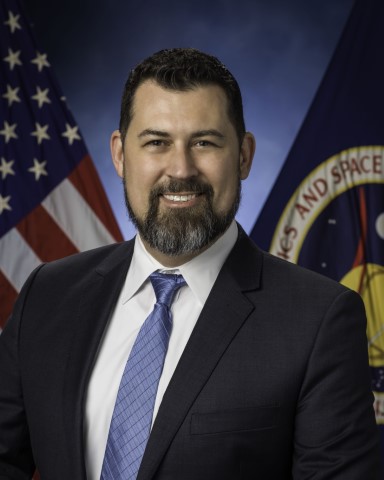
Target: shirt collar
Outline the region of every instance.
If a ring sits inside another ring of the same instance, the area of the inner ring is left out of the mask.
[[[134,251],[131,263],[126,279],[121,298],[123,303],[127,302],[132,296],[136,294],[148,278],[150,274],[157,270],[166,272],[171,270],[174,273],[180,273],[183,277],[195,296],[198,302],[203,306],[218,275],[228,255],[236,242],[238,234],[238,228],[234,220],[224,234],[205,251],[188,262],[176,268],[166,268],[147,252],[139,235],[136,236],[135,241]]]

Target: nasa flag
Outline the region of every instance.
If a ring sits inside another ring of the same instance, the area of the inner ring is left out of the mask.
[[[368,321],[369,357],[372,375],[372,386],[375,396],[375,410],[382,437],[382,450],[384,459],[384,119],[384,63],[382,59],[384,48],[384,2],[380,0],[357,0],[354,6],[333,57],[286,161],[251,233],[256,243],[277,256],[324,274],[359,292],[365,303]]]

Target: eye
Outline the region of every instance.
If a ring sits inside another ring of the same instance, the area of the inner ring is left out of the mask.
[[[166,139],[159,138],[155,138],[151,140],[148,140],[142,147],[149,151],[156,153],[165,151],[169,146],[170,142]]]
[[[198,147],[216,147],[217,145],[210,141],[206,140],[200,140],[195,143],[195,145]]]
[[[163,146],[165,145],[165,141],[161,139],[155,139],[150,141],[145,144],[147,146],[155,146],[155,147],[159,146]]]

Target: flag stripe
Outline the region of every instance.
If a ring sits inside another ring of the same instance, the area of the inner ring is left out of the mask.
[[[0,286],[1,284],[0,292],[1,296],[0,297],[0,302],[1,306],[0,313],[0,333],[7,320],[7,318],[12,309],[12,308],[17,296],[17,292],[0,270]],[[6,312],[4,315],[1,313]]]
[[[360,212],[360,225],[361,235],[357,249],[356,256],[352,268],[362,265],[365,261],[365,254],[367,246],[368,223],[367,218],[367,208],[366,201],[364,193],[364,189],[361,187],[359,188]],[[358,289],[359,293],[361,292],[361,289]]]
[[[19,0],[1,0],[0,17],[0,97],[0,132],[0,166],[2,173],[0,177],[0,273],[0,326],[9,316],[15,296],[33,268],[42,262],[51,261],[77,252],[117,241],[123,241],[121,233],[96,170],[89,155],[78,126],[57,83],[46,55],[35,42],[30,26],[30,21],[22,16]],[[17,53],[18,61],[14,64],[10,51]],[[18,23],[16,29],[12,21]]]
[[[30,247],[23,237],[22,237],[15,227],[0,239],[0,261],[1,269],[8,280],[17,291],[20,290],[29,273],[42,262],[41,260]],[[10,254],[10,252],[17,252],[17,261],[15,261],[15,255]],[[24,268],[19,268],[21,264]]]
[[[39,258],[44,258],[44,261],[49,261],[78,252],[76,248],[63,231],[57,224],[43,207],[39,205],[17,225],[17,229]]]
[[[89,155],[86,155],[72,173],[68,177],[73,184],[84,198],[116,241],[122,241],[123,238],[110,206],[104,190],[99,187],[100,181],[99,177],[92,161]]]
[[[66,179],[41,203],[60,227],[65,231],[72,242],[78,250],[85,250],[94,248],[103,245],[114,242],[115,240],[84,199],[70,181]]]

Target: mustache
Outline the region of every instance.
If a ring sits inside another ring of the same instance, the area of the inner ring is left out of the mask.
[[[154,199],[166,193],[173,193],[175,194],[183,192],[187,192],[199,194],[206,194],[210,198],[213,194],[213,190],[212,186],[206,183],[193,179],[181,180],[177,180],[173,179],[168,182],[163,184],[158,185],[152,188],[150,194],[150,198]]]

